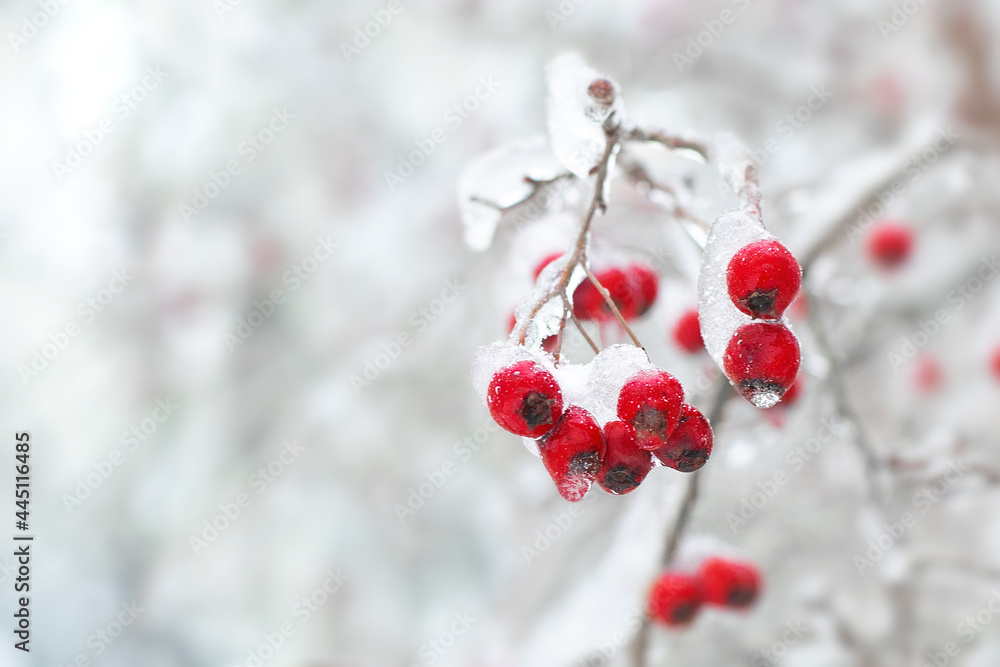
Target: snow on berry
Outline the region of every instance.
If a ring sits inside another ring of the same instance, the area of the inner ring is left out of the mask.
[[[491,246],[497,225],[503,215],[497,207],[507,207],[523,200],[531,194],[533,186],[525,177],[540,181],[551,180],[564,170],[552,151],[546,136],[539,135],[529,139],[512,142],[489,152],[470,163],[462,174],[458,186],[459,209],[463,223],[465,243],[474,251],[482,252]],[[546,202],[555,202],[557,197],[547,197]]]
[[[795,258],[784,246],[774,239],[765,239],[748,244],[739,250],[730,261],[727,268],[727,282],[729,298],[741,311],[756,319],[761,318],[778,319],[797,295],[801,285],[801,269]]]
[[[567,501],[576,502],[583,499],[599,473],[606,448],[603,433],[597,422],[589,412],[577,406],[570,406],[547,435],[538,442],[542,460],[560,495]]]
[[[672,336],[675,343],[683,350],[687,353],[692,354],[696,353],[704,349],[704,342],[701,332],[698,313],[696,309],[692,309],[685,312],[676,322],[673,329]]]
[[[700,579],[687,573],[678,571],[665,571],[654,583],[648,595],[647,612],[653,620],[670,627],[684,626],[692,621],[703,604],[704,593]]]
[[[883,221],[875,225],[866,239],[866,247],[869,257],[879,266],[884,269],[895,269],[902,265],[910,256],[914,243],[914,235],[912,230],[907,226],[894,221]]]
[[[724,356],[724,371],[742,395],[757,408],[769,408],[777,403],[795,380],[800,366],[800,352],[798,342],[794,335],[783,323],[758,322],[743,326],[733,334]]]
[[[609,493],[620,495],[628,493],[639,486],[653,467],[652,456],[650,452],[639,448],[636,441],[636,433],[634,427],[623,421],[615,420],[605,424],[603,429],[606,445],[606,451],[597,480],[598,484]]]
[[[540,437],[551,430],[562,413],[563,401],[561,390],[552,374],[535,361],[524,360],[503,368],[495,374],[489,386],[487,402],[491,415],[500,426],[517,436]]]
[[[711,454],[713,443],[713,433],[707,418],[696,408],[688,404],[683,404],[678,424],[666,443],[653,451],[653,455],[664,465],[682,472],[693,472],[703,467]]]
[[[636,430],[638,446],[643,449],[654,450],[666,443],[676,427],[680,417],[683,398],[683,389],[680,382],[672,375],[663,370],[644,370],[630,377],[623,386],[619,396],[617,408],[618,418],[631,424]]]
[[[731,560],[718,557],[713,557],[705,560],[697,571],[703,587],[705,604],[736,609],[745,609],[752,605],[758,597],[761,586],[761,576],[756,566],[749,562]]]
[[[618,419],[618,408],[621,391],[627,380],[642,371],[655,371],[656,367],[651,363],[643,350],[629,344],[616,344],[605,348],[587,365],[590,370],[587,380],[587,395],[578,403],[592,412],[601,424]]]
[[[569,53],[557,57],[548,64],[546,71],[548,88],[547,109],[547,124],[554,154],[565,167],[580,178],[587,178],[592,170],[599,162],[607,147],[607,141],[602,125],[613,112],[619,122],[624,118],[624,106],[615,83],[586,65],[579,54]]]

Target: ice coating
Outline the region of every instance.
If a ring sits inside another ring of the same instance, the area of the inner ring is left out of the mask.
[[[570,258],[567,254],[549,263],[539,276],[532,294],[515,309],[516,324],[509,341],[517,343],[521,325],[530,315],[535,306],[547,293],[565,269]],[[533,320],[527,323],[526,327],[525,347],[540,351],[543,339],[558,332],[563,312],[563,304],[560,298],[556,297],[547,301],[538,312]],[[584,271],[577,266],[568,284],[568,292],[572,293],[575,288],[585,277]]]
[[[730,341],[739,327],[755,322],[751,317],[743,313],[734,305],[729,297],[726,278],[728,265],[734,255],[747,244],[760,240],[775,239],[752,216],[743,211],[731,211],[721,215],[713,224],[709,233],[703,256],[699,280],[699,320],[706,350],[721,370],[725,368],[723,358]],[[770,408],[780,400],[781,394],[761,388],[746,395],[747,400],[759,408]],[[782,319],[783,323],[787,325],[787,319]]]
[[[737,136],[722,131],[713,138],[711,160],[716,164],[720,174],[724,180],[740,198],[741,204],[759,219],[760,213],[759,207],[761,196],[760,190],[755,178],[750,178],[750,174],[757,174],[757,163],[747,147]]]
[[[579,54],[569,53],[555,58],[546,68],[548,89],[547,110],[547,122],[552,148],[559,161],[573,173],[581,178],[587,178],[592,168],[597,165],[606,148],[606,138],[601,125],[613,111],[620,122],[624,116],[624,108],[618,86],[611,80],[587,66]],[[591,87],[596,82],[605,82],[610,85],[611,93],[603,85],[596,98]],[[606,93],[614,99],[609,104],[601,103],[602,93]]]
[[[487,396],[490,383],[496,372],[514,363],[525,360],[534,360],[555,376],[555,369],[551,358],[540,351],[536,353],[523,346],[506,341],[498,341],[479,349],[473,362],[471,371],[473,387],[483,403],[487,405]]]
[[[575,405],[586,408],[587,395],[589,391],[589,382],[593,367],[592,362],[585,365],[575,364],[563,364],[556,369],[555,376],[563,394],[564,406]]]
[[[630,344],[617,344],[604,349],[587,365],[591,367],[588,379],[588,390],[585,399],[578,404],[590,411],[602,426],[609,421],[617,419],[617,407],[619,395],[624,384],[631,376],[640,371],[656,369],[642,349]]]
[[[491,202],[500,207],[508,207],[526,198],[532,191],[532,185],[526,181],[526,177],[536,180],[549,180],[564,172],[564,168],[554,156],[545,136],[539,135],[528,139],[511,142],[489,152],[470,163],[461,176],[458,187],[459,207],[464,229],[464,241],[473,250],[479,252],[489,249],[502,214],[497,207],[484,202]]]

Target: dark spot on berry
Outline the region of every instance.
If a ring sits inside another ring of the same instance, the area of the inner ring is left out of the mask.
[[[595,451],[581,452],[575,455],[570,462],[568,473],[570,475],[596,475],[599,471],[601,467],[601,463],[599,453]]]
[[[651,407],[644,402],[633,419],[632,424],[638,433],[645,435],[645,434],[654,435],[664,442],[667,440],[666,428],[667,424],[663,411]]]
[[[604,477],[603,485],[612,492],[620,494],[637,487],[636,477],[639,472],[633,468],[623,465],[612,467]]]
[[[737,305],[753,313],[753,318],[766,318],[773,319],[778,318],[780,314],[776,310],[774,306],[778,293],[778,289],[767,291],[756,291],[743,298],[738,300]]]
[[[684,450],[678,458],[676,468],[679,472],[693,472],[703,467],[708,458],[707,452],[703,449],[696,449],[692,450]]]
[[[674,610],[672,616],[672,621],[679,624],[689,622],[698,610],[698,605],[688,602],[678,605]]]
[[[530,429],[534,429],[543,424],[552,424],[552,410],[555,400],[537,392],[530,392],[523,400],[519,413]]]
[[[609,106],[613,103],[615,96],[614,86],[606,79],[597,79],[591,83],[588,89],[588,94],[598,102],[605,106]]]
[[[739,587],[732,590],[727,597],[727,603],[732,606],[738,607],[748,605],[752,603],[756,597],[755,593],[752,589]]]

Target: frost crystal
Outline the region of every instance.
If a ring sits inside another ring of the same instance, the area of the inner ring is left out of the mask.
[[[549,63],[546,69],[548,87],[547,120],[549,134],[555,155],[564,166],[580,178],[587,178],[591,171],[599,162],[606,148],[606,139],[602,125],[613,112],[619,122],[624,119],[624,108],[618,86],[611,80],[587,66],[579,54],[569,53],[558,57]]]
[[[467,245],[478,253],[490,248],[497,225],[502,217],[501,208],[506,208],[523,200],[531,194],[533,187],[525,177],[540,181],[550,180],[564,171],[549,147],[546,137],[540,135],[533,138],[510,143],[493,150],[470,163],[461,176],[458,189],[459,207],[464,229],[464,238]]]

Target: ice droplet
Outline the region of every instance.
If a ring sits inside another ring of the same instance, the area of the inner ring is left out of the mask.
[[[475,251],[480,252],[489,249],[502,214],[499,208],[508,207],[526,198],[532,191],[533,186],[525,177],[540,181],[550,180],[565,171],[553,153],[544,134],[528,139],[512,142],[497,148],[474,160],[467,166],[460,179],[458,188],[459,208],[463,223],[465,243]]]
[[[606,139],[602,125],[613,112],[619,122],[624,119],[625,111],[618,84],[586,65],[582,57],[576,53],[566,53],[552,60],[546,68],[548,89],[547,108],[547,124],[553,150],[560,162],[573,173],[581,178],[587,178],[591,170],[598,164],[606,148]],[[596,97],[591,87],[596,82],[603,82]],[[611,86],[612,92],[608,93],[604,82]]]
[[[780,401],[782,394],[770,389],[752,388],[745,391],[743,394],[746,399],[757,408],[767,409],[772,407]]]

